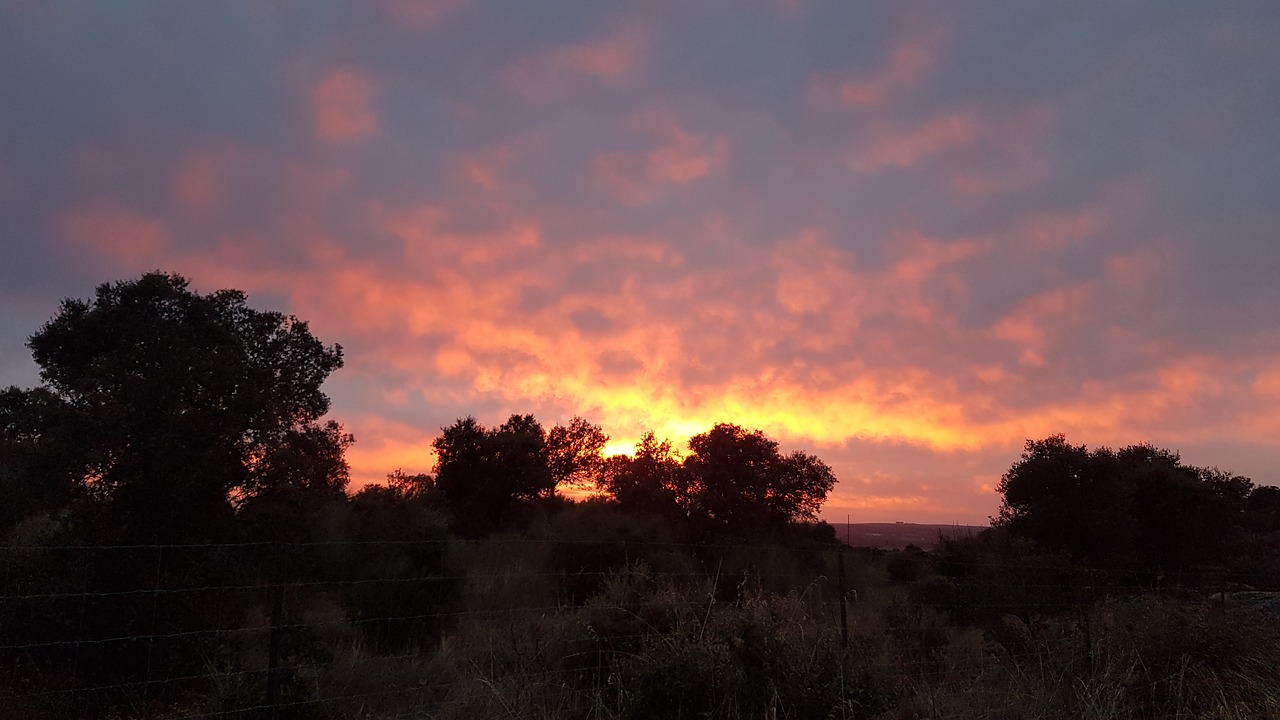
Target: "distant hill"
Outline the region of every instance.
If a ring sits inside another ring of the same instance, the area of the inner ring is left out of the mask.
[[[829,523],[836,530],[837,538],[854,547],[868,547],[886,549],[901,549],[909,545],[914,545],[923,549],[933,549],[938,543],[940,536],[961,537],[977,533],[988,528],[985,526],[977,526],[941,524],[887,523]]]

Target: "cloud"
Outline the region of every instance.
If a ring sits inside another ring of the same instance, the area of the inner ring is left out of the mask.
[[[585,3],[532,11],[480,1],[387,2],[354,11],[285,4],[249,12],[251,23],[203,22],[196,10],[176,10],[163,35],[127,10],[141,37],[98,32],[99,17],[73,10],[0,46],[0,97],[0,198],[8,243],[0,298],[30,333],[64,297],[156,267],[188,274],[199,288],[241,287],[258,306],[293,312],[347,351],[347,366],[330,380],[335,416],[358,436],[350,458],[360,481],[378,480],[392,469],[429,470],[431,437],[457,416],[473,412],[492,424],[512,412],[533,412],[549,424],[586,414],[624,447],[648,429],[678,442],[722,419],[747,424],[831,461],[843,482],[832,504],[872,519],[982,519],[994,511],[993,484],[1027,438],[1061,431],[1089,444],[1168,443],[1262,477],[1275,465],[1280,338],[1274,330],[1275,202],[1280,104],[1267,81],[1280,67],[1268,14],[1204,6],[1148,25],[1145,12],[1108,10],[1067,25],[1051,11],[882,10],[844,3],[768,2],[753,14],[712,7],[626,10]],[[0,347],[5,368],[27,357],[20,332]]]
[[[919,42],[909,41],[898,46],[892,53],[889,65],[877,76],[857,82],[847,82],[839,86],[839,99],[845,106],[856,107],[878,106],[884,103],[892,91],[913,86],[918,82],[923,73],[934,64],[934,56]]]
[[[457,10],[464,4],[464,0],[382,0],[382,7],[396,22],[415,28],[427,28],[437,26],[446,15]]]
[[[660,200],[675,187],[697,181],[723,172],[729,160],[730,148],[728,139],[721,135],[691,133],[682,128],[670,112],[645,112],[630,121],[637,132],[648,139],[649,149],[642,151],[606,151],[595,154],[592,159],[593,175],[596,182],[606,188],[620,202],[630,205],[642,205]]]
[[[370,76],[358,70],[340,69],[330,72],[313,90],[311,96],[314,119],[314,132],[318,139],[328,141],[343,141],[374,134],[379,129],[378,117],[372,106],[373,82]]]
[[[641,67],[647,47],[647,32],[637,25],[633,25],[615,31],[602,38],[538,51],[517,61],[505,73],[507,83],[527,98],[544,99],[561,95],[581,79],[588,79],[610,86],[622,85],[634,79]]]
[[[848,166],[856,173],[874,173],[887,168],[909,169],[914,167],[923,160],[953,148],[971,146],[977,140],[977,128],[974,120],[969,114],[955,113],[932,118],[915,128],[901,129],[887,123],[877,123],[870,128],[863,139],[848,157]]]
[[[64,239],[75,247],[89,250],[100,258],[105,259],[119,271],[144,271],[158,267],[169,249],[169,234],[164,220],[141,215],[117,204],[101,201],[92,202],[70,209],[58,218],[57,225]]]
[[[993,337],[1016,345],[1021,349],[1020,362],[1032,366],[1044,366],[1047,362],[1045,355],[1051,325],[1061,332],[1064,325],[1074,319],[1078,321],[1089,310],[1088,305],[1093,296],[1093,284],[1085,284],[1055,289],[1039,294],[1025,301],[1012,313],[1000,320],[991,330]]]
[[[172,190],[177,204],[181,210],[187,213],[206,216],[227,211],[236,200],[234,196],[242,192],[239,186],[254,167],[261,167],[261,162],[256,160],[247,152],[230,144],[224,143],[213,147],[185,150],[180,158],[172,179]]]

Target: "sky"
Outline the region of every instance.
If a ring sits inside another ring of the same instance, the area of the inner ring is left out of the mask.
[[[1091,447],[1151,443],[1272,485],[1280,479],[1280,3],[1260,2],[861,2],[805,0],[487,1],[6,2],[0,10],[0,386],[39,384],[26,342],[68,297],[91,298],[95,286],[159,269],[184,275],[196,290],[243,289],[254,307],[298,315],[322,341],[343,345],[347,364],[326,382],[335,418],[357,438],[348,455],[355,487],[394,471],[430,472],[438,430],[467,414],[494,426],[513,413],[534,413],[547,427],[579,415],[602,426],[619,452],[649,429],[679,445],[720,421],[735,422],[826,460],[840,480],[823,513],[829,520],[985,523],[1000,504],[995,486],[1029,439],[1059,433]]]

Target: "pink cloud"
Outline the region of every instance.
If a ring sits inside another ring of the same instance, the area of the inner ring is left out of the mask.
[[[875,77],[859,82],[844,83],[839,89],[839,98],[844,105],[852,107],[864,107],[881,105],[892,90],[910,87],[916,84],[925,71],[931,68],[934,62],[934,56],[919,42],[904,42],[893,50],[888,67]]]
[[[728,163],[730,152],[729,139],[720,135],[704,135],[685,131],[671,114],[666,112],[648,112],[635,117],[630,124],[639,132],[651,137],[655,147],[647,151],[604,151],[593,156],[593,173],[596,181],[608,189],[622,203],[638,205],[654,202],[662,197],[668,186],[686,184],[721,172]]]
[[[1089,311],[1094,292],[1093,282],[1053,289],[1034,296],[1020,304],[1014,311],[1003,318],[991,329],[991,336],[1016,345],[1021,349],[1020,362],[1025,365],[1038,367],[1046,364],[1045,350],[1048,344],[1049,327],[1053,326],[1058,332],[1065,332],[1067,323],[1082,320],[1085,313]]]
[[[1167,241],[1114,254],[1107,258],[1106,267],[1107,277],[1113,284],[1122,289],[1139,295],[1154,296],[1162,293],[1169,283],[1175,281],[1180,264],[1175,246]]]
[[[821,105],[869,110],[885,106],[895,94],[916,86],[936,62],[936,50],[932,47],[938,42],[921,39],[909,39],[901,42],[893,48],[885,62],[875,71],[857,73],[856,79],[845,79],[838,75],[815,75],[810,78],[809,91],[811,100]]]
[[[630,28],[619,32],[601,41],[558,49],[551,55],[551,63],[554,68],[595,77],[610,84],[617,84],[626,80],[636,70],[644,44],[644,37],[638,28]]]
[[[617,31],[603,39],[545,50],[522,59],[506,71],[506,81],[523,95],[535,99],[562,94],[576,78],[588,78],[610,85],[620,85],[632,79],[639,69],[647,47],[647,34],[640,26],[631,26]]]
[[[1046,104],[1035,104],[1017,111],[984,117],[980,126],[980,141],[983,152],[983,162],[955,170],[950,179],[951,188],[959,199],[971,201],[980,201],[986,198],[1008,193],[1026,191],[1049,177],[1050,169],[1044,154],[1045,140],[1053,125],[1056,113]]]
[[[382,0],[382,9],[388,13],[395,22],[415,28],[424,28],[436,26],[446,14],[456,10],[464,4],[464,0]]]
[[[155,269],[166,256],[168,248],[168,230],[164,221],[136,213],[125,207],[110,202],[96,201],[72,208],[56,219],[61,236],[74,245],[89,249],[113,260],[118,267],[135,271]]]
[[[603,261],[627,260],[632,261],[643,260],[673,266],[683,265],[683,258],[679,252],[667,243],[658,239],[612,236],[598,238],[591,243],[578,246],[573,253],[573,260],[579,264],[588,264]]]
[[[330,141],[351,139],[373,134],[378,130],[378,118],[372,107],[373,81],[366,73],[347,69],[331,71],[312,91],[315,135],[318,139]]]
[[[804,0],[774,0],[775,13],[781,18],[788,20],[799,18],[802,14],[804,10]]]
[[[979,133],[974,118],[969,114],[955,113],[936,117],[913,129],[901,129],[885,123],[874,124],[863,140],[848,158],[848,166],[855,172],[865,174],[874,173],[886,168],[912,168],[924,159],[952,148],[974,145]]]
[[[448,210],[439,206],[426,204],[402,210],[384,210],[381,214],[381,229],[403,241],[405,261],[424,267],[469,269],[473,266],[484,266],[515,259],[526,259],[536,253],[541,241],[537,224],[530,221],[515,222],[500,230],[486,233],[460,233],[449,230],[446,225],[450,215]]]
[[[390,420],[380,415],[362,414],[344,419],[344,427],[356,436],[357,442],[347,450],[346,457],[351,467],[352,485],[356,487],[385,482],[386,475],[398,469],[411,474],[433,471],[437,455],[431,444],[433,437],[423,432],[422,428],[406,423]]]
[[[512,158],[512,153],[507,147],[480,153],[474,153],[465,155],[458,160],[456,168],[456,175],[467,182],[474,184],[490,192],[498,191],[504,183],[506,170]]]
[[[211,210],[222,206],[225,200],[225,188],[223,182],[223,166],[217,157],[208,153],[192,152],[185,155],[175,176],[175,193],[180,203],[187,208],[199,210]]]
[[[173,178],[173,191],[179,207],[186,212],[199,213],[214,213],[224,210],[230,201],[229,195],[237,174],[242,172],[251,165],[252,159],[248,153],[237,148],[225,145],[210,149],[195,149],[185,152],[179,160]]]
[[[544,134],[540,132],[527,132],[502,142],[462,150],[455,154],[451,160],[450,177],[454,184],[453,192],[465,197],[468,201],[495,202],[505,207],[519,202],[519,197],[529,186],[527,177],[521,170],[545,156],[546,142]],[[478,188],[484,190],[488,196],[477,196],[474,191]]]
[[[960,368],[933,369],[900,360],[893,364],[852,357],[808,369],[783,365],[767,353],[805,331],[790,316],[809,314],[836,328],[859,344],[910,341],[913,325],[897,323],[868,330],[858,323],[867,313],[885,313],[990,248],[984,240],[941,240],[903,229],[887,247],[889,263],[884,269],[864,269],[815,230],[785,241],[761,256],[739,245],[734,266],[670,273],[679,256],[662,238],[601,237],[550,257],[543,252],[535,230],[518,220],[485,232],[451,230],[449,210],[428,204],[375,213],[382,229],[403,240],[403,254],[395,263],[358,262],[340,253],[314,257],[310,267],[271,282],[291,289],[291,310],[310,320],[323,337],[358,339],[363,351],[343,373],[379,379],[390,405],[422,396],[463,407],[479,398],[500,401],[504,411],[533,411],[542,419],[583,411],[617,438],[633,438],[650,428],[679,442],[719,420],[730,419],[765,430],[788,443],[805,442],[827,458],[851,438],[906,444],[968,458],[1006,449],[1011,463],[1021,438],[1066,431],[1078,442],[1216,437],[1232,431],[1226,418],[1179,430],[1206,402],[1238,401],[1277,385],[1272,375],[1248,375],[1213,358],[1167,362],[1142,382],[1130,377],[1088,382],[1074,397],[1015,407],[1014,400],[1025,384],[1014,369],[988,363],[970,368],[985,383],[973,389],[957,382]],[[935,477],[861,489],[853,482],[863,470],[845,460],[837,468],[843,484],[827,511],[982,518],[994,507],[989,476],[960,470],[955,488]],[[1048,361],[1048,351],[1078,324],[1069,319],[1090,311],[1093,288],[1087,285],[1061,287],[1028,299],[994,327],[990,334]],[[351,457],[357,479],[377,482],[391,469],[429,470],[431,430],[355,417],[347,425],[361,439]],[[761,262],[776,270],[778,308],[746,302],[737,294]],[[611,291],[582,291],[565,284],[568,274],[621,265],[627,267]],[[712,385],[690,386],[682,377],[691,367],[715,357],[720,379]],[[594,312],[611,324],[602,332],[578,332],[568,320],[579,312]],[[543,288],[549,303],[536,310],[521,310],[520,296],[526,288]],[[945,342],[947,307],[928,306],[934,314],[927,326]],[[1277,422],[1259,407],[1246,432],[1251,438]],[[602,361],[624,358],[629,366],[618,374],[601,374]]]
[[[866,299],[865,285],[853,270],[853,256],[833,246],[819,231],[809,231],[792,240],[779,243],[770,262],[777,272],[776,296],[782,307],[793,313],[834,313],[841,317],[838,323],[846,333],[856,330]]]

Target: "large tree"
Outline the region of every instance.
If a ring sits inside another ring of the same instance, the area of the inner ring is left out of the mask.
[[[436,486],[464,530],[482,534],[499,525],[515,502],[552,494],[556,483],[547,463],[546,433],[532,415],[512,415],[507,422],[497,428],[487,429],[473,417],[462,418],[446,428],[432,444],[437,453]]]
[[[84,473],[82,444],[89,431],[64,400],[46,388],[22,389],[11,387],[0,392],[0,533],[27,518],[66,507],[74,498]]]
[[[179,275],[153,272],[131,281],[99,285],[92,300],[65,299],[57,315],[31,337],[28,344],[52,399],[44,402],[74,420],[81,433],[74,451],[81,464],[76,479],[81,489],[110,504],[109,517],[133,539],[194,540],[219,535],[233,511],[233,503],[285,486],[341,488],[347,480],[342,450],[351,439],[335,424],[318,425],[330,402],[319,386],[342,362],[341,347],[324,345],[310,333],[307,323],[282,313],[253,310],[240,290],[223,290],[204,295],[190,289],[188,281]]]
[[[1021,458],[1003,476],[997,488],[1004,498],[994,525],[1033,540],[1046,549],[1063,552],[1092,563],[1172,568],[1215,560],[1233,526],[1239,525],[1253,486],[1250,480],[1227,472],[1184,465],[1175,452],[1140,443],[1117,450],[1071,445],[1061,434],[1039,440],[1028,440]]]
[[[705,433],[692,437],[689,442],[691,453],[684,462],[695,510],[721,529],[737,533],[744,533],[779,527],[795,521],[816,519],[817,513],[836,481],[831,469],[818,458],[799,451],[786,455],[779,453],[778,444],[758,430],[747,430],[734,424],[720,423]]]
[[[691,500],[688,476],[670,442],[666,440],[658,441],[654,433],[648,432],[638,441],[633,456],[619,455],[608,458],[597,481],[598,489],[617,503],[625,512],[680,519],[687,518]]]
[[[553,496],[560,483],[586,482],[595,477],[603,463],[601,451],[608,438],[599,427],[575,417],[568,426],[555,426],[548,433],[533,415],[514,414],[502,426],[487,428],[470,416],[458,420],[433,441],[437,456],[435,487],[454,513],[463,529],[469,532],[482,533],[499,526],[510,509],[518,503]]]

